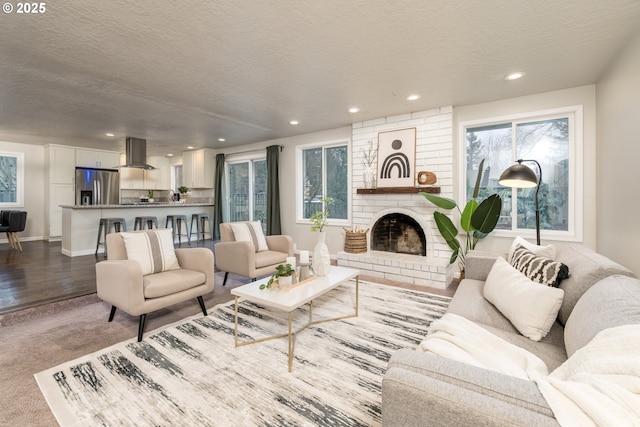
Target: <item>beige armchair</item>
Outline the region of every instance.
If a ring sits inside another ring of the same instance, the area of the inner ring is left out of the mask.
[[[293,241],[290,236],[284,235],[265,236],[268,250],[257,251],[253,242],[236,240],[231,224],[241,224],[239,223],[220,223],[220,232],[221,242],[214,244],[214,249],[217,268],[225,272],[223,286],[225,286],[229,272],[251,278],[253,282],[258,277],[274,273],[278,265],[284,263],[288,256],[293,256]]]
[[[207,313],[202,296],[212,291],[214,287],[214,256],[209,248],[194,248],[174,249],[180,269],[164,271],[143,276],[141,263],[128,259],[124,239],[120,233],[107,234],[108,260],[96,263],[97,296],[112,305],[109,322],[113,320],[117,307],[130,315],[139,316],[138,342],[142,340],[146,316],[150,312],[196,297],[205,317]]]

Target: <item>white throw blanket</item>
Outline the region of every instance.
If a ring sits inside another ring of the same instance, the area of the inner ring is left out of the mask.
[[[524,379],[535,381],[558,421],[563,426],[640,426],[640,325],[628,325],[607,329],[601,332],[590,342],[549,375],[546,365],[535,355],[506,341],[463,317],[448,313],[431,325],[429,334],[420,345],[419,349],[476,366]]]

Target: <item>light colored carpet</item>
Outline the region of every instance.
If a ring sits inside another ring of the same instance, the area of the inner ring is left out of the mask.
[[[414,347],[423,339],[431,322],[444,314],[450,298],[360,281],[360,317],[314,325],[300,333],[296,338],[293,371],[287,372],[287,342],[285,338],[235,348],[233,334],[233,303],[221,304],[210,310],[209,316],[196,315],[147,333],[143,342],[137,343],[134,338],[36,374],[36,379],[61,426],[82,425],[132,425],[142,426],[197,425],[279,425],[374,426],[380,424],[380,397],[381,381],[391,354],[399,348]],[[259,338],[286,330],[286,315],[246,302],[241,303],[241,340]],[[354,284],[347,284],[314,301],[313,319],[333,317],[353,312]],[[299,327],[309,318],[305,307],[295,311],[295,321]]]

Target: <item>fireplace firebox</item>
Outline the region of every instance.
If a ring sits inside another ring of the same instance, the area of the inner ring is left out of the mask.
[[[407,215],[400,213],[390,213],[379,218],[372,228],[371,235],[371,250],[426,256],[426,239],[424,231],[417,221]]]

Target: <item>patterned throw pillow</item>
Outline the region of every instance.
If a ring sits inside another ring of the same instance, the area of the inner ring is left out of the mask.
[[[122,234],[128,259],[137,261],[141,265],[143,275],[151,274],[169,270],[174,270],[180,268],[174,249],[172,229],[160,229],[158,230],[146,230],[143,232],[126,232]]]
[[[247,241],[253,243],[256,252],[269,250],[262,228],[260,221],[252,221],[250,222],[246,222],[230,223],[233,232],[235,241]]]
[[[512,266],[524,274],[530,279],[535,282],[555,287],[559,286],[561,280],[569,277],[569,271],[568,266],[560,262],[536,255],[521,245],[517,245],[510,262]]]

